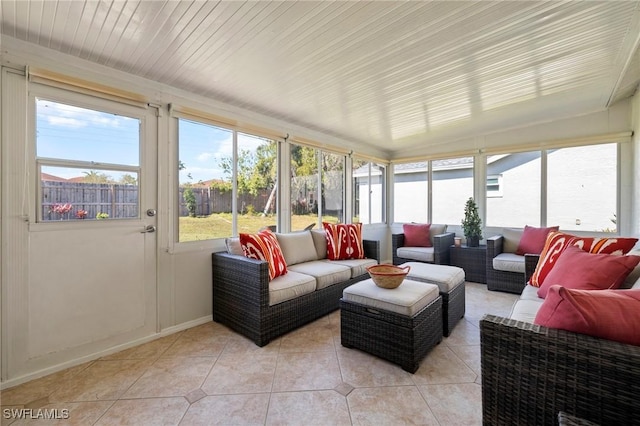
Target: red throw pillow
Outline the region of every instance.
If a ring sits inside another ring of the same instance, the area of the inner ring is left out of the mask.
[[[362,239],[362,223],[350,224],[334,224],[323,222],[323,226],[325,231],[327,243],[327,258],[331,260],[360,259],[364,259],[364,251]]]
[[[430,230],[431,224],[403,224],[404,242],[404,246],[409,247],[432,247],[430,239]]]
[[[255,234],[250,234],[240,233],[240,242],[245,256],[249,258],[267,261],[269,266],[269,279],[272,280],[279,276],[284,275],[288,272],[285,260],[277,239],[274,233],[268,229]]]
[[[638,240],[637,238],[600,238],[578,237],[558,231],[549,233],[535,270],[528,283],[533,286],[540,287],[544,282],[547,275],[553,268],[558,257],[567,246],[571,245],[575,245],[587,252],[593,253],[622,255],[628,253],[634,246]]]
[[[526,225],[516,251],[516,254],[520,255],[531,254],[540,254],[544,248],[547,236],[551,232],[558,231],[559,226],[548,227],[544,228],[539,228]]]
[[[608,290],[594,291],[569,289],[555,285],[550,287],[547,297],[538,311],[533,323],[547,327],[565,330],[629,344],[640,346],[640,289],[626,290]]]
[[[537,292],[539,297],[545,298],[549,288],[553,285],[560,285],[564,287],[574,289],[594,290],[617,289],[640,261],[640,256],[618,256],[607,254],[594,254],[586,252],[575,246],[568,246],[558,258],[554,267],[547,276]]]

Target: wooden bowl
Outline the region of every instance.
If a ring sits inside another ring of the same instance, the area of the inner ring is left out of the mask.
[[[410,271],[410,267],[409,265],[402,267],[389,264],[382,264],[378,265],[374,265],[367,268],[367,270],[373,281],[378,287],[389,289],[393,289],[399,286]]]

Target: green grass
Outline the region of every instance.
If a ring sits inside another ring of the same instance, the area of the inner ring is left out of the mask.
[[[231,236],[232,226],[232,217],[231,213],[221,213],[203,217],[179,217],[179,226],[180,242],[214,239],[219,238],[223,238]],[[238,232],[247,233],[256,233],[260,228],[276,224],[276,216],[263,216],[259,214],[246,214],[238,216]],[[317,224],[317,216],[313,214],[308,215],[292,215],[292,230],[301,230],[311,224]],[[327,216],[323,216],[323,221],[327,222],[338,223],[337,217]]]

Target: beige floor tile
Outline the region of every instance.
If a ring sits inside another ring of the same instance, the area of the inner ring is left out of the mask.
[[[231,395],[209,396],[202,399],[194,403],[190,406],[180,424],[185,426],[224,425],[263,425],[266,418],[270,395],[268,394],[244,394],[242,395]]]
[[[280,352],[312,352],[335,351],[334,336],[331,323],[328,321],[312,322],[305,326],[290,332],[283,336],[280,348]]]
[[[478,375],[472,370],[449,348],[443,345],[438,345],[423,359],[418,370],[412,377],[412,379],[416,385],[474,382]]]
[[[481,372],[481,366],[480,345],[470,345],[468,346],[450,346],[449,348],[470,368],[479,376]]]
[[[116,360],[112,361],[97,361],[76,375],[59,389],[52,394],[49,398],[51,402],[74,402],[117,399],[141,376],[150,365],[149,360]]]
[[[162,357],[216,357],[220,355],[230,338],[230,334],[217,335],[209,329],[201,329],[196,331],[190,332],[193,328],[182,333],[176,340],[162,355]]]
[[[508,316],[511,310],[512,305],[517,300],[518,295],[502,292],[492,291],[488,291],[485,284],[470,283],[466,283],[466,307],[465,318],[476,323],[486,314],[492,314],[502,316]]]
[[[349,411],[345,397],[332,390],[323,391],[289,392],[272,394],[265,425],[351,425]]]
[[[20,410],[25,407],[22,405],[1,405],[2,412],[2,416],[0,416],[0,426],[7,426],[15,424],[17,418],[19,414],[16,410]]]
[[[342,382],[340,371],[335,351],[333,352],[284,353],[281,353],[278,357],[276,370],[273,387],[273,392],[286,391],[332,389]]]
[[[160,338],[144,344],[121,351],[101,358],[103,360],[141,359],[156,359],[163,353],[177,340],[181,333],[180,332]]]
[[[66,381],[71,379],[91,365],[91,363],[86,363],[66,369],[14,387],[0,392],[0,401],[2,405],[25,405],[33,401],[39,400],[52,394],[57,389],[63,385]]]
[[[249,393],[255,393],[270,392],[272,388],[278,355],[276,352],[251,352],[247,353],[224,354],[219,357],[201,388],[209,395],[224,394]]]
[[[442,343],[446,346],[471,345],[480,345],[480,334],[478,324],[470,321],[465,318],[458,323],[450,335],[450,336],[444,338]]]
[[[177,425],[183,417],[189,406],[189,404],[184,397],[177,397],[173,398],[163,398],[120,400],[116,401],[96,424],[96,426],[116,425],[120,426],[129,425],[136,426],[143,425],[148,426],[163,425]]]
[[[202,384],[209,373],[215,361],[215,358],[209,357],[193,357],[185,358],[163,357],[154,362],[147,370],[125,393],[121,398],[142,398],[157,397],[184,396],[195,389],[199,389]]]
[[[339,347],[337,353],[343,380],[353,386],[358,387],[392,386],[403,385],[413,385],[411,374],[403,370],[400,366],[358,350]]]
[[[38,410],[33,410],[32,417],[45,416],[49,418],[37,418],[18,420],[12,425],[19,426],[28,425],[73,426],[78,426],[93,425],[114,403],[114,401],[96,401],[92,402],[66,403],[50,404],[45,406]]]
[[[481,386],[475,383],[436,385],[419,386],[420,391],[424,397],[431,410],[441,425],[463,425],[467,426],[478,425],[482,425],[482,395]]]
[[[273,340],[263,347],[258,346],[254,342],[239,334],[233,332],[229,337],[226,345],[222,353],[224,355],[230,354],[245,353],[279,353],[282,337]]]
[[[415,386],[394,387],[359,388],[352,391],[347,397],[352,423],[359,425],[439,425],[431,410],[418,390]]]

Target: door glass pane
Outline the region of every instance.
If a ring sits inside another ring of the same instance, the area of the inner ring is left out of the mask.
[[[179,157],[178,168],[179,172],[178,205],[179,209],[178,226],[178,238],[181,242],[230,237],[232,233],[232,174],[233,134],[231,130],[182,119],[178,119]]]
[[[68,160],[87,161],[135,166],[139,166],[139,135],[140,121],[137,119],[100,111],[83,108],[42,99],[36,99],[37,151],[37,156],[41,158],[52,158]]]
[[[322,155],[322,221],[332,223],[340,223],[344,222],[344,188],[345,176],[344,172],[345,156],[323,152]]]
[[[318,151],[313,148],[292,144],[290,153],[291,155],[291,231],[301,230],[318,223],[318,163],[317,159]]]
[[[426,223],[428,220],[428,165],[426,161],[424,162],[408,163],[394,165],[394,222],[413,222]]]
[[[40,194],[38,201],[38,221],[113,219],[139,218],[139,183],[140,119],[79,107],[43,99],[36,98],[36,147]]]
[[[238,207],[237,217],[239,233],[254,233],[265,227],[275,228],[277,223],[276,201],[277,177],[277,142],[256,136],[238,133],[238,168],[237,172],[238,192]]]
[[[540,226],[541,192],[541,151],[536,151],[518,153],[487,156],[487,181],[486,216],[487,226],[504,227],[515,227],[522,228],[526,225],[533,226]]]
[[[548,151],[548,175],[547,192],[548,202],[547,225],[552,226],[558,225],[562,230],[570,230],[595,232],[617,232],[617,144],[597,145],[567,148]]]
[[[460,225],[463,218],[466,201],[473,196],[473,171],[474,161],[472,157],[462,157],[449,159],[432,161],[432,222],[439,224]]]

